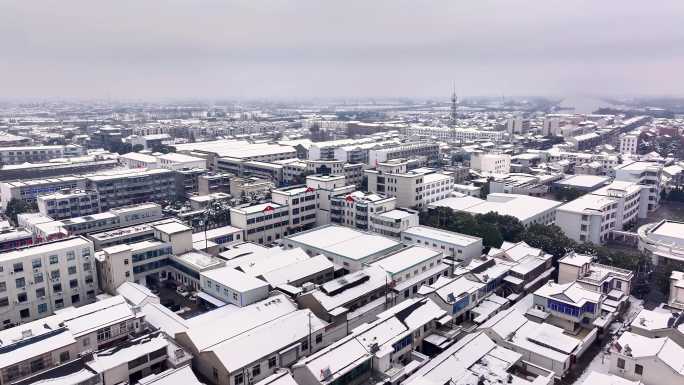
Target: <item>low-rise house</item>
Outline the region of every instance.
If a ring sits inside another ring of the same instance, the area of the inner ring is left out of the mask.
[[[664,309],[657,309],[653,310],[641,309],[632,321],[630,325],[630,331],[639,335],[650,338],[657,338],[668,337],[684,348],[684,316],[680,313],[673,313]]]
[[[399,304],[378,315],[377,319],[372,322],[363,324],[354,329],[350,335],[330,346],[300,361],[292,367],[293,376],[299,385],[314,385],[375,382],[397,383],[428,362],[429,358],[420,352],[426,349],[425,339],[432,334],[438,325],[438,320],[445,316],[446,312],[428,299],[410,299]]]
[[[675,385],[684,383],[684,348],[668,338],[650,338],[629,332],[625,332],[610,346],[610,373],[627,379],[640,381],[645,385]]]
[[[577,333],[579,328],[591,329],[595,327],[603,328],[608,326],[615,316],[615,308],[611,307],[607,309],[604,302],[608,296],[586,289],[576,282],[558,284],[550,281],[533,293],[533,301],[535,309],[548,313],[550,316],[547,321],[572,333]]]
[[[379,267],[373,266],[362,270],[353,272],[323,284],[313,290],[303,293],[296,298],[300,307],[311,309],[316,316],[331,324],[329,328],[342,328],[346,334],[356,326],[373,319],[378,314],[387,309],[394,300],[389,296],[390,281],[385,271]]]
[[[532,364],[553,372],[555,378],[562,378],[587,349],[592,345],[596,338],[596,332],[590,332],[586,334],[575,336],[567,334],[565,330],[548,323],[539,323],[529,320],[518,308],[512,307],[497,314],[478,328],[499,345],[503,347],[514,351],[522,355],[522,359]]]
[[[200,290],[205,293],[219,299],[224,302],[239,306],[246,306],[264,299],[268,296],[269,288],[268,283],[237,270],[231,267],[226,266],[204,271],[200,273]]]
[[[215,316],[209,312],[206,318],[192,322],[188,329],[177,334],[176,339],[194,355],[194,368],[203,376],[213,383],[220,385],[239,385],[252,384],[268,377],[278,369],[288,367],[302,357],[322,349],[340,336],[330,335],[327,330],[328,323],[318,318],[309,310],[300,310],[283,295],[276,295],[265,300],[239,309],[221,312],[219,308]],[[223,326],[216,329],[217,323]]]
[[[465,277],[451,278],[441,277],[431,285],[424,285],[418,290],[418,294],[431,299],[451,316],[455,322],[459,324],[466,321],[470,321],[473,317],[470,310],[477,306],[486,296],[486,284],[474,281]]]
[[[576,281],[587,289],[622,299],[628,297],[631,293],[632,282],[634,274],[632,271],[594,262],[592,256],[579,254],[572,252],[559,260],[559,266],[558,283],[563,284]]]
[[[550,385],[554,383],[554,377],[553,372],[526,361],[521,353],[498,345],[484,333],[480,332],[468,335],[431,360],[402,383],[408,385],[476,384],[483,384],[508,383],[520,385]]]

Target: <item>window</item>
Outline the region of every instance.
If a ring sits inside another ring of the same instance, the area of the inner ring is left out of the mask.
[[[19,293],[17,297],[17,301],[20,303],[22,303],[27,302],[27,294],[25,293]]]
[[[107,340],[111,338],[111,327],[106,327],[99,330],[98,329],[97,335],[97,339],[98,341],[102,341]]]
[[[82,341],[83,341],[83,346],[88,346],[90,345],[90,341],[89,337],[84,337]]]
[[[3,297],[5,298],[0,298],[0,307],[8,306],[9,305],[9,301],[7,297]]]
[[[639,375],[643,375],[643,366],[638,364],[635,364],[635,368],[634,370],[635,374]]]
[[[235,385],[239,385],[244,383],[244,377],[242,373],[235,375],[234,380]]]
[[[71,300],[72,304],[80,302],[80,298],[79,294],[75,294],[71,296]]]
[[[38,308],[38,313],[43,313],[47,312],[47,305],[46,303],[42,303],[38,305],[37,310]]]
[[[268,358],[268,369],[273,368],[275,367],[277,363],[276,358],[275,356]]]
[[[64,307],[64,300],[62,299],[58,299],[56,300],[55,301],[55,308],[60,309]]]
[[[73,251],[69,251],[66,253],[67,261],[70,261],[75,259],[75,252]]]
[[[212,369],[214,379],[218,380],[218,371],[214,366]]]
[[[51,279],[59,279],[60,277],[60,271],[58,270],[53,270],[50,275],[51,277]]]
[[[35,259],[33,260],[32,261],[32,267],[35,268],[33,269],[42,267],[42,263],[40,259]]]
[[[23,263],[16,263],[13,265],[13,269],[15,273],[22,272],[23,270]]]
[[[29,309],[24,309],[19,312],[21,318],[29,318],[30,316],[30,314]]]
[[[77,273],[77,269],[76,266],[69,266],[68,269],[68,273],[69,275],[73,275]]]
[[[44,362],[42,358],[40,358],[30,362],[30,369],[32,373],[35,373],[44,369],[45,367]]]
[[[49,258],[50,265],[51,264],[57,264],[59,262],[58,257],[57,255],[51,255]]]
[[[69,286],[70,288],[74,288],[78,287],[78,281],[77,279],[73,279],[69,281]]]
[[[35,284],[42,283],[43,281],[43,274],[41,273],[34,273],[34,282]]]
[[[624,369],[625,367],[625,360],[621,358],[618,358],[617,363],[617,367],[621,369]]]
[[[58,293],[62,291],[62,287],[61,283],[58,283],[53,285],[53,291]]]
[[[6,282],[0,282],[0,292],[5,292],[6,290]]]
[[[258,364],[252,367],[252,376],[255,377],[259,376],[260,374],[260,364]]]
[[[302,350],[308,350],[308,340],[306,339],[302,342],[301,347],[302,345]]]
[[[19,278],[15,279],[15,282],[16,288],[24,288],[25,286],[25,278],[21,277],[23,278]]]
[[[316,344],[318,344],[322,343],[322,338],[323,340],[322,334],[317,334],[315,338],[315,339]]]

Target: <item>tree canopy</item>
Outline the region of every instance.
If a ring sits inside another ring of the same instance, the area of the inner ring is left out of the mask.
[[[588,243],[579,243],[567,237],[563,231],[556,225],[533,224],[525,228],[517,218],[492,212],[485,214],[472,215],[461,212],[455,212],[451,209],[446,207],[439,207],[426,211],[421,211],[419,220],[422,225],[429,226],[482,238],[484,247],[500,247],[503,241],[516,243],[523,241],[533,247],[541,249],[546,253],[553,255],[555,263],[570,251],[596,256],[598,262],[635,271],[643,260],[640,254],[629,253],[619,250],[614,250],[607,247]]]

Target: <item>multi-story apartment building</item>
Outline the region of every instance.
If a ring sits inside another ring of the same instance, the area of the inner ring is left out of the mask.
[[[606,242],[610,238],[612,231],[620,231],[636,222],[640,209],[642,186],[629,182],[616,181],[593,192],[580,197],[557,208],[556,217],[556,223],[565,233],[570,238],[580,242],[589,242],[597,244]]]
[[[144,169],[140,170],[120,170],[111,172],[86,175],[88,188],[97,192],[99,198],[101,210],[146,202],[151,202],[173,201],[177,195],[175,174],[173,170],[161,169],[149,170]]]
[[[588,194],[565,204],[557,208],[555,224],[559,226],[569,238],[573,239],[580,242],[590,242],[596,244],[601,244],[608,240],[611,232],[617,229],[616,224],[616,218],[619,214],[617,209],[618,205],[617,200],[609,197]]]
[[[639,133],[627,133],[619,135],[619,150],[621,154],[626,155],[633,155],[637,153],[639,140]]]
[[[482,140],[499,142],[504,140],[507,137],[506,132],[502,131],[490,131],[471,128],[467,128],[455,127],[457,128],[443,127],[415,126],[408,126],[404,131],[407,136],[421,136],[431,138],[435,138],[442,141],[452,141],[465,142],[482,141]]]
[[[202,169],[207,169],[207,163],[206,159],[201,158],[188,155],[184,154],[174,153],[167,153],[157,157],[158,161],[159,167],[166,169],[172,170],[191,169],[195,168]]]
[[[290,210],[290,206],[278,204],[273,202],[268,202],[242,208],[234,207],[230,209],[231,225],[239,228],[245,230],[245,237],[247,241],[254,242],[261,244],[270,244],[288,234],[291,226]]]
[[[495,174],[507,174],[510,172],[511,164],[511,156],[507,154],[483,153],[472,153],[470,161],[470,165],[471,169],[484,173]]]
[[[663,166],[657,163],[651,162],[636,161],[634,162],[626,163],[614,168],[615,180],[620,181],[636,183],[642,186],[639,208],[639,218],[645,218],[649,212],[656,210],[659,206],[662,180],[662,170]]]
[[[100,280],[100,286],[102,290],[110,294],[115,293],[117,288],[125,282],[132,282],[152,286],[158,285],[161,280],[167,278],[168,272],[174,265],[169,262],[172,256],[181,256],[192,250],[192,229],[178,222],[171,221],[152,225],[153,237],[133,243],[113,245],[105,248],[96,254],[97,269]]]
[[[430,141],[428,142],[415,142],[402,144],[386,148],[374,149],[369,151],[369,155],[368,164],[373,165],[395,159],[409,159],[420,158],[425,159],[425,163],[432,165],[438,161],[439,155],[439,144],[435,142]]]
[[[108,211],[79,217],[75,217],[56,221],[44,221],[38,216],[33,219],[30,218],[26,221],[34,221],[36,224],[31,226],[37,241],[42,241],[55,239],[71,235],[78,235],[108,230],[113,228],[129,226],[142,223],[161,219],[163,216],[160,205],[152,203],[134,205],[114,208]]]
[[[88,191],[84,190],[77,189],[73,190],[62,190],[51,194],[41,195],[37,197],[37,205],[40,213],[57,220],[93,214],[100,212],[99,204],[99,200],[96,192],[91,190]]]
[[[86,149],[78,145],[51,145],[49,146],[37,146],[15,147],[0,147],[0,163],[9,165],[14,164],[47,162],[52,159],[74,157],[86,154]]]
[[[616,228],[621,230],[635,223],[640,214],[641,193],[642,187],[634,183],[618,181],[613,182],[592,192],[593,195],[609,197],[615,199],[617,203]]]
[[[79,306],[94,301],[97,287],[97,276],[94,264],[94,251],[92,242],[82,237],[75,237],[67,239],[0,253],[0,315],[3,327],[11,326],[45,317],[52,314],[56,310],[70,306]]]
[[[39,195],[52,193],[66,189],[80,189],[82,190],[86,188],[86,179],[82,177],[70,176],[45,179],[36,179],[9,181],[0,183],[0,197],[2,201],[2,207],[6,208],[10,200],[15,199],[20,199],[27,203],[34,203]]]
[[[333,197],[330,201],[331,208],[330,213],[330,218],[332,223],[338,224],[363,230],[369,230],[371,226],[373,216],[382,213],[394,210],[396,205],[396,198],[370,193],[365,193],[360,191],[356,191],[346,195]]]
[[[454,179],[450,172],[438,172],[431,169],[416,169],[404,172],[392,172],[397,169],[390,166],[380,165],[374,170],[366,170],[365,172],[368,179],[368,191],[397,198],[396,206],[405,207],[424,207],[430,203],[449,197],[453,191]]]
[[[291,234],[299,231],[311,229],[315,226],[316,222],[318,205],[316,189],[303,185],[289,187],[273,190],[272,193],[272,202],[280,205],[289,207],[289,221],[287,233]]]
[[[370,216],[370,221],[369,230],[382,235],[395,238],[399,238],[402,232],[411,227],[418,226],[419,222],[418,212],[414,210],[402,208],[395,209]]]
[[[228,173],[209,173],[202,175],[198,176],[197,180],[198,188],[198,195],[205,195],[218,192],[226,193],[230,193],[230,179],[235,175]]]
[[[255,177],[271,181],[276,185],[282,185],[284,178],[284,167],[282,164],[249,160],[244,159],[223,157],[216,160],[216,171],[230,173],[242,177]]]
[[[552,148],[544,153],[548,161],[554,163],[567,160],[572,163],[575,167],[596,163],[601,174],[609,174],[619,163],[619,157],[614,154],[574,152],[570,151],[563,151],[556,148]]]

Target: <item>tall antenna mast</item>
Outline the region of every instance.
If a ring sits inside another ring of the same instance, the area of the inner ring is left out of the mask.
[[[458,98],[456,94],[455,82],[454,82],[452,94],[451,99],[451,106],[450,123],[453,129],[454,127],[455,129],[457,122],[457,114]]]

